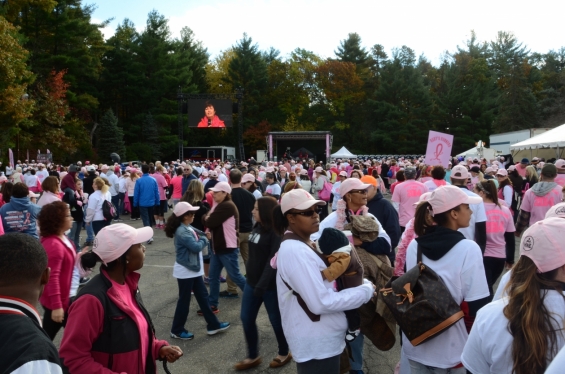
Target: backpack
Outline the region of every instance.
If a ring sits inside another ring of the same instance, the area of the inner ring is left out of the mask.
[[[318,195],[319,199],[327,202],[330,200],[332,188],[333,186],[330,182],[326,181],[323,186],[322,190],[319,191]]]
[[[414,347],[437,336],[464,317],[464,313],[459,305],[454,299],[442,279],[428,266],[422,263],[422,252],[418,245],[417,254],[417,265],[399,277],[392,277],[383,289],[379,290],[379,298],[381,296],[402,330]]]
[[[106,200],[105,199],[102,205],[102,209],[103,215],[105,220],[110,221],[117,218],[118,215],[116,207],[111,203],[113,202]]]
[[[392,170],[389,169],[388,173],[387,171],[387,176],[388,178],[392,178],[393,174]]]

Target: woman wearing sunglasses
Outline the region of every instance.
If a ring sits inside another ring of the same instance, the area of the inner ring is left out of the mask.
[[[389,255],[391,251],[391,240],[382,225],[375,216],[368,212],[367,202],[368,190],[372,185],[363,183],[358,178],[348,178],[342,182],[339,188],[339,194],[343,197],[337,203],[337,209],[319,224],[319,230],[310,237],[313,241],[318,240],[325,228],[332,227],[340,230],[344,230],[344,226],[350,222],[351,215],[364,215],[369,216],[375,219],[379,226],[378,238],[372,242],[361,242],[359,238],[354,238],[354,244],[364,249],[368,252],[375,255]],[[350,361],[352,372],[358,371],[362,371],[363,355],[363,345],[364,337],[361,333],[354,341],[350,343],[353,359]]]
[[[301,189],[295,189],[285,194],[280,203],[273,211],[273,227],[282,238],[280,249],[271,263],[277,270],[277,291],[283,329],[297,366],[298,374],[309,373],[338,374],[340,367],[340,356],[345,347],[345,332],[347,328],[347,322],[343,311],[357,308],[370,300],[374,292],[374,286],[366,280],[363,285],[338,292],[334,291],[333,284],[322,278],[321,271],[327,267],[322,254],[317,252],[309,237],[318,232],[320,225],[317,207],[326,203],[320,200],[316,200],[307,192]]]

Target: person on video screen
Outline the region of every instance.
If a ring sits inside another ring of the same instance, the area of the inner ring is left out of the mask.
[[[215,111],[214,106],[211,102],[207,101],[206,100],[204,109],[205,115],[198,124],[198,128],[214,127],[218,127],[225,128],[225,123],[217,116]]]

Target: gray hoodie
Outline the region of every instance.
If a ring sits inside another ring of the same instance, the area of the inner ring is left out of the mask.
[[[557,182],[546,182],[542,181],[537,183],[531,188],[533,193],[537,196],[544,196],[552,190],[557,186]]]
[[[11,197],[10,202],[0,208],[0,214],[4,228],[6,233],[13,232],[21,232],[32,236],[38,239],[36,220],[41,208],[30,201],[28,197],[20,198]]]

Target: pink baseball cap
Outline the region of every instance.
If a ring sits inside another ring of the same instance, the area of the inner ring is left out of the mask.
[[[552,217],[537,222],[526,230],[523,235],[520,245],[520,255],[528,257],[535,263],[540,273],[544,273],[555,269],[565,265],[565,249],[562,244],[565,242],[565,220],[556,217]]]
[[[416,206],[420,204],[420,203],[424,201],[428,201],[430,197],[432,194],[432,192],[426,192],[419,196],[419,201],[414,203],[413,205]]]
[[[321,173],[323,171],[322,167],[318,166],[319,167],[316,167],[314,171],[317,173]]]
[[[565,168],[565,160],[563,159],[558,159],[555,163],[556,168],[562,169]]]
[[[502,168],[497,171],[496,175],[504,176],[508,176],[508,171],[506,169]]]
[[[249,174],[244,174],[242,178],[241,183],[254,182],[255,182],[255,177],[251,174],[247,173]]]
[[[516,168],[516,166],[514,165],[510,165],[507,170],[509,172],[514,171]]]
[[[347,172],[345,171],[340,171],[339,176],[342,176],[347,177]]]
[[[281,200],[281,209],[283,214],[292,209],[300,210],[304,210],[309,208],[314,205],[326,205],[326,202],[319,200],[314,199],[308,192],[302,189],[294,189],[284,194]]]
[[[103,166],[102,164],[101,170],[109,170],[109,166],[105,164]]]
[[[370,184],[366,184],[361,181],[360,179],[354,178],[348,178],[340,184],[339,189],[339,194],[343,197],[347,193],[351,191],[352,190],[364,190],[371,186]]]
[[[218,177],[218,173],[214,170],[210,170],[208,174],[210,178],[216,178]]]
[[[546,212],[545,219],[553,217],[560,218],[565,218],[565,202],[563,202],[557,204],[553,206]]]
[[[482,198],[475,196],[469,196],[461,189],[455,186],[447,185],[448,186],[443,186],[434,190],[427,201],[432,206],[432,210],[434,214],[442,213],[450,210],[462,204],[478,204],[483,202]]]
[[[306,169],[302,169],[300,172],[300,175],[308,175],[308,171]]]
[[[213,187],[209,189],[210,191],[217,192],[222,192],[231,193],[231,188],[227,182],[219,182]]]
[[[282,165],[279,169],[279,171],[287,171],[287,168],[283,166]]]
[[[126,224],[120,223],[115,223],[100,230],[95,238],[92,251],[97,254],[105,265],[119,258],[133,245],[145,242],[153,237],[153,229],[150,227],[145,227],[136,229]]]
[[[456,179],[468,179],[469,177],[469,172],[466,167],[465,167],[461,165],[457,165],[452,168],[451,173],[451,178]]]
[[[187,212],[192,211],[196,211],[200,209],[200,207],[195,207],[188,203],[187,202],[181,201],[175,205],[173,212],[178,218]]]

